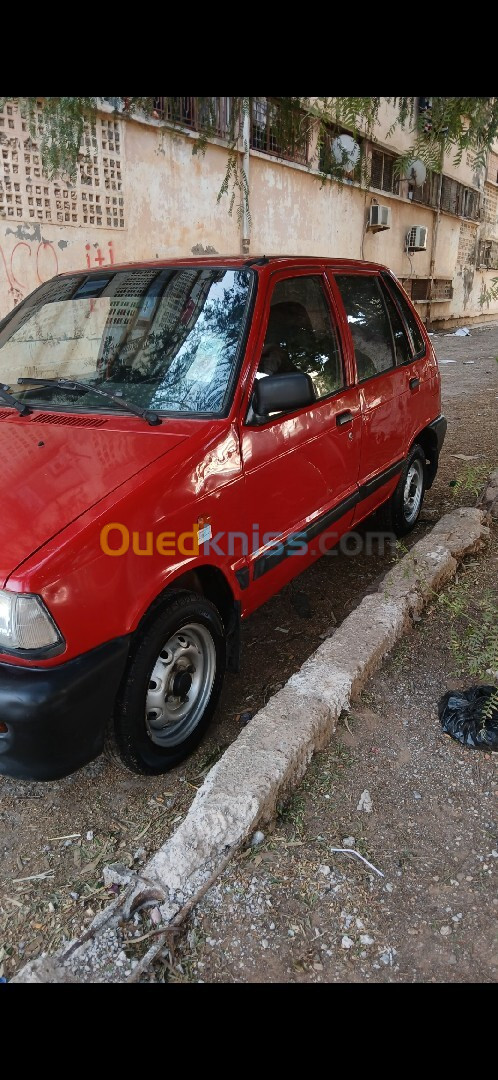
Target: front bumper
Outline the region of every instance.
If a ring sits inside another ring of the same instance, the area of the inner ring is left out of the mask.
[[[0,662],[0,723],[7,725],[7,733],[0,733],[0,774],[36,780],[53,780],[67,775],[96,757],[103,749],[106,728],[112,713],[116,694],[124,672],[129,648],[129,636],[115,639],[64,664],[49,668],[28,668]]]

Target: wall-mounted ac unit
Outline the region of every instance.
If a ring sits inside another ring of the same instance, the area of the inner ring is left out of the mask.
[[[423,251],[427,249],[427,237],[428,229],[424,226],[414,226],[408,231],[406,239],[406,249],[409,251]]]
[[[389,206],[378,204],[372,204],[369,209],[368,218],[368,228],[375,232],[391,228],[391,210]]]

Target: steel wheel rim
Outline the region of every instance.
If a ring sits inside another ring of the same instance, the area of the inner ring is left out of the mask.
[[[185,740],[195,729],[203,716],[210,697],[216,672],[216,650],[212,635],[204,625],[197,623],[189,623],[178,629],[165,643],[150,674],[145,707],[145,718],[147,733],[154,744],[162,748],[174,747]]]
[[[412,524],[417,518],[421,506],[423,491],[423,470],[422,463],[417,459],[411,463],[406,477],[403,494],[403,507],[405,520],[407,524]]]

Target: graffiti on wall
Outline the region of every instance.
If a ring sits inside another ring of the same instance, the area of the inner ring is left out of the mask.
[[[43,109],[40,101],[35,118],[35,131],[31,130],[16,101],[5,101],[0,109],[0,318],[35,288],[60,272],[96,268],[114,263],[117,234],[127,226],[124,181],[124,123],[113,115],[101,115],[85,122],[75,178],[49,180],[43,173],[37,134],[43,125]]]
[[[0,236],[0,317],[4,315],[34,289],[57,274],[78,269],[97,269],[103,266],[113,266],[116,260],[116,243],[114,239],[105,240],[100,233],[98,241],[75,239],[49,239],[43,235],[40,226],[19,225],[14,228],[7,227]]]

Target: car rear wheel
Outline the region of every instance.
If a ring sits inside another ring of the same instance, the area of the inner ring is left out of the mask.
[[[419,444],[415,444],[412,448],[405,463],[397,486],[391,498],[386,505],[386,509],[390,525],[398,537],[408,534],[415,526],[420,515],[426,486],[426,461],[424,452]]]
[[[134,772],[149,774],[162,774],[178,764],[193,751],[202,738],[214,713],[222,688],[226,662],[226,640],[220,616],[214,605],[197,594],[179,591],[166,597],[151,622],[147,624],[136,643],[118,700],[114,718],[113,742],[121,761]]]

